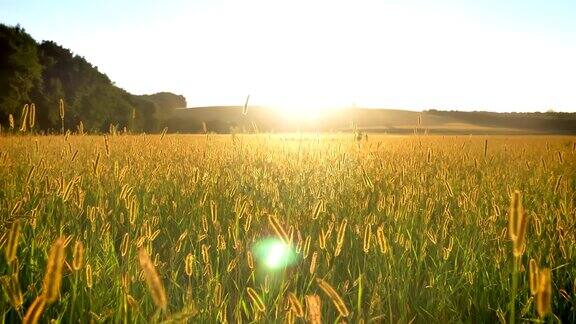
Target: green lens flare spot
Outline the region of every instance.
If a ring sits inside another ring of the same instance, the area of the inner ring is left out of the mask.
[[[252,249],[258,263],[271,270],[275,270],[287,267],[296,261],[296,254],[291,246],[276,238],[268,238],[256,243]]]

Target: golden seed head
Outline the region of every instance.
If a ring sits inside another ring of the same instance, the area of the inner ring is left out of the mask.
[[[193,268],[194,256],[192,253],[188,253],[188,254],[185,259],[185,272],[189,278],[191,276],[193,272]]]
[[[551,311],[552,290],[551,279],[551,272],[549,268],[539,269],[538,278],[538,291],[536,295],[536,308],[538,313],[540,317],[543,317]]]
[[[326,238],[327,234],[325,232],[322,228],[320,234],[318,238],[319,246],[321,250],[325,250],[326,248]]]
[[[59,100],[59,115],[61,119],[64,119],[65,114],[64,103],[63,99],[61,97]]]
[[[308,234],[304,242],[303,253],[303,257],[306,258],[308,257],[310,248],[311,240],[311,236],[309,235]]]
[[[538,291],[538,273],[539,271],[538,266],[535,260],[534,259],[530,259],[529,264],[529,283],[531,294],[535,296]]]
[[[222,300],[222,284],[221,286],[220,282],[216,282],[214,289],[213,301],[216,306],[218,306],[221,304]]]
[[[76,241],[74,247],[72,268],[76,271],[80,270],[82,268],[84,260],[84,250],[83,243],[80,241]]]
[[[247,262],[248,266],[252,271],[254,268],[254,260],[253,255],[251,251],[248,251],[247,254]]]
[[[216,202],[212,201],[210,201],[210,205],[211,219],[213,223],[217,223],[216,222],[218,218],[218,206]]]
[[[34,128],[35,124],[36,112],[35,105],[33,102],[30,106],[30,110],[29,123],[30,128]]]
[[[371,224],[367,224],[365,228],[364,234],[363,245],[363,251],[366,253],[368,253],[370,249],[372,232],[372,226]]]
[[[22,321],[23,324],[33,324],[38,323],[39,320],[44,310],[47,303],[47,302],[44,296],[40,294],[29,307]]]
[[[524,253],[525,245],[525,237],[527,218],[528,218],[525,212],[523,212],[523,210],[521,215],[519,215],[517,233],[516,240],[512,242],[514,243],[514,247],[513,252],[515,257],[519,257]]]
[[[304,316],[304,310],[302,304],[297,297],[293,292],[289,292],[288,294],[288,298],[290,306],[291,311],[293,312],[295,316],[300,318]]]
[[[21,116],[21,126],[20,130],[21,132],[25,132],[27,129],[27,121],[29,110],[29,105],[27,104],[24,105]]]
[[[53,302],[58,299],[62,276],[62,272],[65,259],[65,241],[64,237],[60,237],[52,245],[49,256],[43,281],[42,292],[48,304]]]
[[[289,244],[290,240],[288,235],[284,229],[276,216],[271,214],[268,214],[268,221],[270,225],[274,231],[277,236],[281,239],[284,244]]]
[[[139,262],[141,267],[150,292],[154,303],[157,307],[163,310],[167,309],[167,298],[165,292],[164,287],[158,274],[145,248],[141,247],[138,252]]]
[[[7,296],[10,303],[14,309],[19,310],[23,303],[23,296],[21,291],[17,272],[11,275],[5,275],[0,278],[0,282],[2,287],[4,291]]]
[[[512,241],[516,240],[518,233],[519,216],[522,212],[522,206],[521,202],[520,191],[515,190],[511,197],[511,201],[509,213],[509,222],[508,233]]]
[[[87,264],[85,270],[86,281],[86,285],[89,289],[92,288],[93,284],[93,274],[92,269],[90,264]]]
[[[121,255],[124,256],[127,254],[129,247],[129,234],[127,233],[125,233],[121,242],[120,249]]]
[[[210,263],[209,252],[209,246],[202,244],[201,249],[201,250],[203,261],[205,264],[209,264]]]
[[[20,222],[17,218],[12,224],[12,226],[8,234],[8,237],[6,242],[5,251],[6,261],[9,263],[16,259],[17,255],[17,249],[20,233]]]
[[[377,230],[377,235],[378,243],[381,253],[384,254],[388,253],[389,249],[389,248],[384,232],[383,226],[379,226]]]
[[[265,310],[265,305],[262,300],[258,294],[253,288],[249,287],[247,287],[247,292],[250,299],[253,307],[255,311],[264,312]]]
[[[312,219],[317,219],[320,214],[323,210],[323,201],[319,199],[315,206],[312,215]]]
[[[315,251],[312,256],[310,265],[310,269],[309,270],[310,274],[314,274],[316,270],[317,261],[318,253]]]
[[[319,295],[305,295],[306,313],[306,318],[309,324],[318,324],[322,323],[321,318],[321,303]]]
[[[349,313],[344,301],[332,286],[327,282],[319,278],[316,279],[318,285],[324,293],[326,293],[342,317],[348,317]]]

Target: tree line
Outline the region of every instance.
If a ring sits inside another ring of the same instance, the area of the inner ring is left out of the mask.
[[[151,95],[133,95],[118,87],[103,73],[81,56],[75,55],[69,50],[51,41],[36,42],[21,26],[8,26],[0,23],[0,125],[7,130],[12,125],[21,123],[24,116],[24,106],[34,104],[35,108],[35,131],[46,133],[55,133],[61,130],[62,120],[65,129],[75,131],[81,123],[86,132],[106,132],[112,127],[118,129],[126,129],[132,132],[158,132],[167,126],[167,122],[175,108],[186,107],[185,97],[167,92],[162,92]],[[61,113],[61,102],[65,113]]]

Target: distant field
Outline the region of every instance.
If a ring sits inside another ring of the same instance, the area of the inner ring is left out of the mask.
[[[484,112],[430,111],[421,112],[393,109],[372,109],[358,108],[334,109],[323,111],[314,119],[298,118],[298,114],[294,113],[294,118],[287,118],[291,113],[264,107],[249,107],[246,115],[242,114],[243,107],[205,107],[176,109],[167,123],[169,131],[184,133],[203,133],[203,121],[207,126],[207,131],[219,133],[229,133],[233,130],[241,132],[253,132],[256,126],[257,131],[276,132],[294,132],[298,130],[314,132],[351,132],[354,128],[364,131],[393,134],[412,134],[416,131],[421,134],[494,135],[576,135],[576,113],[494,113]]]
[[[0,136],[0,206],[1,234],[0,281],[5,296],[0,302],[2,322],[18,322],[25,316],[37,316],[43,322],[161,322],[314,322],[386,323],[507,322],[513,315],[519,321],[537,321],[542,313],[545,322],[576,322],[576,136],[489,136],[371,135],[358,142],[353,135],[314,135],[176,135]],[[535,294],[531,294],[530,277],[536,274],[535,264],[539,270]],[[452,122],[437,127],[456,129],[470,126]],[[546,270],[551,268],[551,290],[546,290]],[[510,203],[516,189],[519,193],[516,205]]]

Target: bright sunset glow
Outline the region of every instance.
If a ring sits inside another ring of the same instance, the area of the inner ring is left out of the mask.
[[[3,15],[10,24],[20,23],[36,38],[53,40],[73,49],[96,65],[120,86],[134,93],[150,93],[168,89],[182,94],[187,98],[189,106],[212,105],[241,105],[246,95],[251,94],[251,104],[284,107],[305,116],[319,108],[350,105],[415,109],[480,109],[496,111],[576,110],[575,79],[576,71],[576,7],[574,2],[550,1],[539,4],[520,1],[497,2],[435,1],[295,1],[283,2],[258,0],[244,1],[131,1],[120,3],[109,0],[97,4],[35,1],[22,2],[11,0],[4,6]]]

